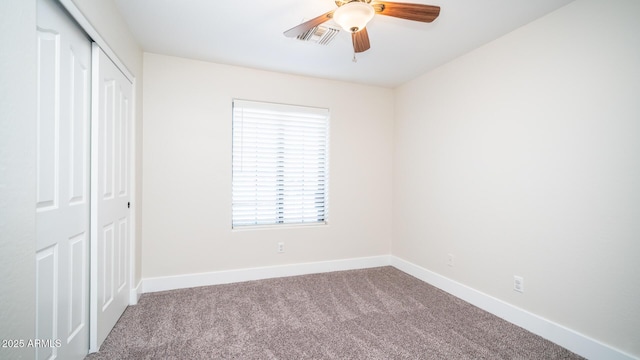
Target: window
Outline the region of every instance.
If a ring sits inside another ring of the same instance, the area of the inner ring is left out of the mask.
[[[328,126],[329,110],[325,109],[238,100],[233,100],[232,196],[232,228],[260,225],[293,224],[311,224],[326,223],[327,218],[328,178]]]

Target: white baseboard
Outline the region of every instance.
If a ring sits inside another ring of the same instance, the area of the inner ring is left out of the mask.
[[[150,278],[143,279],[131,292],[131,301],[137,303],[141,293],[145,293],[195,287],[291,276],[378,267],[390,265],[398,269],[476,306],[589,359],[624,360],[632,360],[637,358],[570,329],[462,284],[402,259],[391,255],[379,256],[297,264],[264,267]]]
[[[129,298],[129,305],[136,305],[138,302],[142,293],[142,280],[140,280],[136,286],[130,289]]]
[[[390,265],[400,270],[493,314],[557,344],[575,353],[592,360],[604,359],[609,360],[629,360],[637,358],[570,329],[498,299],[436,273],[394,256],[390,256]]]
[[[390,265],[390,257],[387,255],[379,256],[338,260],[264,267],[234,270],[219,271],[206,273],[189,274],[173,276],[146,278],[142,280],[142,292],[146,293],[202,286],[206,286],[264,279],[338,271],[377,267]]]

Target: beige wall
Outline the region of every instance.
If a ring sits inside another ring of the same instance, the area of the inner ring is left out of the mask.
[[[143,278],[153,277],[370,256],[389,254],[391,238],[391,179],[393,90],[275,73],[145,53],[144,64],[144,165],[143,197],[144,201],[143,226]],[[330,108],[330,179],[329,226],[323,226],[231,231],[231,103],[235,98]],[[285,254],[276,254],[276,243],[285,241]]]
[[[640,266],[635,259],[640,252],[640,140],[640,101],[640,65],[638,1],[579,0],[494,42],[393,90],[258,71],[149,54],[144,55],[144,86],[142,79],[142,56],[111,1],[73,0],[137,79],[137,98],[145,105],[143,136],[141,102],[137,106],[138,165],[138,196],[134,204],[138,218],[137,278],[389,254],[388,252],[639,357],[640,314],[636,304],[640,294]],[[331,173],[330,226],[231,232],[230,227],[230,104],[233,97],[331,108]],[[0,2],[2,53],[0,152],[0,243],[1,285],[0,338],[30,338],[34,335],[35,149],[35,1],[10,0]],[[513,274],[525,277],[525,294],[511,291]],[[277,241],[286,242],[286,253],[276,254]],[[446,267],[446,255],[455,254],[455,267]],[[32,348],[10,354],[31,358]]]
[[[35,332],[35,209],[36,154],[35,150],[36,132],[36,47],[35,33],[36,23],[36,8],[35,1],[14,0],[2,0],[0,4],[0,43],[3,47],[0,51],[0,339],[33,339]],[[34,348],[0,348],[0,359],[32,358],[35,354]]]
[[[640,357],[640,261],[640,125],[640,40],[640,2],[629,0],[609,1],[579,0],[400,87],[396,92],[394,175],[394,227],[392,254],[624,351]],[[525,293],[513,292],[513,275],[524,276]],[[446,266],[447,254],[455,254],[454,267]]]

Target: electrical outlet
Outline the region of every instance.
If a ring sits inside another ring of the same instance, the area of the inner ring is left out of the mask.
[[[523,293],[524,291],[524,281],[523,277],[514,275],[514,288],[513,286],[514,291],[520,292]]]
[[[280,253],[284,253],[284,242],[278,242],[277,247],[277,252]]]
[[[447,265],[451,267],[455,266],[454,265],[454,255],[452,254],[448,254],[447,259]]]

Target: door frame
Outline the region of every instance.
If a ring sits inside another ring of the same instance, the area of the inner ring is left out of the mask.
[[[141,280],[136,284],[135,280],[136,266],[136,246],[137,242],[136,231],[137,226],[136,213],[137,204],[136,173],[136,161],[137,147],[136,143],[137,105],[137,85],[136,78],[93,26],[76,5],[73,0],[58,0],[93,42],[97,44],[132,84],[132,119],[130,131],[131,143],[131,150],[129,156],[129,172],[130,200],[131,204],[129,218],[130,223],[129,234],[130,244],[129,255],[129,305],[136,305],[141,295]],[[95,325],[97,313],[97,303],[98,299],[94,296],[90,296],[89,303],[90,307],[89,332],[90,343],[88,347],[89,353],[98,352],[96,329]],[[97,280],[97,272],[96,259],[90,258],[90,289]],[[90,248],[97,248],[97,238],[90,237]],[[91,116],[91,127],[95,119]],[[90,147],[93,153],[94,149],[93,142]],[[95,166],[92,161],[90,167]],[[91,187],[91,192],[95,190]]]

